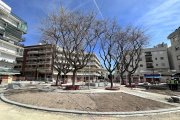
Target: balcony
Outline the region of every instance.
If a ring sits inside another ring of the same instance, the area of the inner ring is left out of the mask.
[[[146,62],[153,62],[153,60],[151,59],[146,59]]]
[[[0,36],[0,39],[4,41],[5,42],[10,43],[8,44],[12,44],[16,46],[24,47],[24,45],[20,43],[16,42],[12,43],[10,42],[11,40],[2,36]]]
[[[11,12],[11,14],[12,16],[20,21],[20,23],[19,23],[17,28],[24,33],[27,33],[27,22],[26,22],[19,17],[15,15],[15,14]]]
[[[16,61],[4,59],[0,59],[0,63],[4,64],[8,63],[9,64],[15,65],[16,63]]]
[[[146,54],[145,57],[151,57],[153,55],[151,54]]]
[[[28,54],[38,54],[38,51],[28,51]]]
[[[152,66],[147,66],[147,68],[155,68]]]
[[[151,52],[145,52],[145,56],[152,56]]]
[[[6,48],[0,47],[0,51],[7,55],[7,54],[10,55],[18,57],[23,56],[23,53],[21,52],[16,52],[15,50],[11,50]]]

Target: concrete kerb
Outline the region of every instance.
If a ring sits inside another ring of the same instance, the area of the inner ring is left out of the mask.
[[[161,114],[173,112],[178,112],[180,111],[180,107],[171,108],[167,109],[154,110],[146,111],[142,111],[126,112],[94,112],[86,111],[70,110],[60,109],[52,108],[40,107],[32,105],[24,104],[18,102],[12,101],[6,98],[2,92],[0,95],[0,98],[3,102],[18,106],[31,109],[46,111],[51,112],[56,112],[67,113],[76,114],[93,115],[107,115],[124,116],[139,116],[148,115]]]

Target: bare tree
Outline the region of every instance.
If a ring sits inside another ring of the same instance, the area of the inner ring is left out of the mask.
[[[56,80],[56,85],[58,85],[59,81],[59,79],[60,75],[62,79],[62,72],[65,78],[67,74],[68,73],[72,71],[72,70],[70,65],[66,59],[65,58],[62,52],[61,54],[61,51],[63,51],[59,49],[61,48],[56,47],[54,53],[54,65],[53,65],[57,72],[58,72]],[[64,79],[63,77],[63,81],[64,83]]]
[[[97,42],[98,37],[103,33],[103,25],[102,21],[96,19],[96,15],[93,13],[87,13],[86,15],[78,11],[73,12],[65,10],[66,9],[60,8],[62,9],[58,12],[50,14],[47,18],[43,23],[43,28],[42,26],[41,30],[43,33],[43,39],[54,44],[62,48],[63,54],[64,55],[67,62],[72,68],[73,75],[72,82],[73,87],[75,84],[77,71],[85,67],[91,58]]]
[[[148,37],[145,35],[144,31],[140,30],[142,29],[136,28],[131,27],[128,34],[127,41],[128,45],[126,46],[128,46],[124,53],[124,56],[122,60],[123,68],[128,74],[128,80],[130,87],[132,82],[131,79],[131,75],[134,74],[137,69],[139,65],[140,58],[142,49],[145,44],[147,44]]]
[[[120,75],[122,85],[123,83],[124,85],[124,80],[123,76],[126,71],[125,67],[126,67],[124,63],[124,60],[126,60],[125,54],[127,50],[128,52],[130,45],[129,47],[129,42],[127,41],[127,37],[128,39],[130,29],[128,28],[125,29],[120,31],[119,31],[116,36],[118,48],[118,53],[120,57],[120,60],[117,65],[117,74]]]
[[[101,48],[99,53],[104,65],[104,66],[108,72],[109,75],[108,76],[111,83],[111,88],[113,88],[113,73],[115,70],[120,60],[121,55],[119,53],[117,41],[117,34],[120,30],[120,28],[116,22],[111,22],[113,23],[107,23],[106,26],[106,30],[101,40],[100,44],[100,48]]]

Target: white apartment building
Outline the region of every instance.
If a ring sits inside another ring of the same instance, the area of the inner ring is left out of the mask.
[[[165,44],[163,43],[158,45],[153,48],[149,48],[143,49],[141,56],[141,59],[139,63],[139,66],[134,75],[135,76],[139,75],[138,76],[138,81],[141,82],[147,81],[148,82],[160,81],[163,82],[170,78],[171,73],[169,64],[168,53],[168,49],[167,44]],[[136,79],[137,81],[137,78]]]
[[[135,83],[142,82],[153,82],[157,81],[164,82],[168,79],[169,79],[171,74],[169,62],[168,55],[168,48],[167,44],[162,43],[162,44],[157,45],[152,48],[147,48],[143,49],[141,54],[140,59],[139,66],[136,71],[132,76],[132,82],[137,82]],[[127,77],[127,73],[124,73],[124,79],[127,83],[128,82]],[[117,77],[117,72],[116,75]]]
[[[145,81],[149,82],[158,81],[162,82],[166,82],[167,79],[171,79],[171,75],[176,74],[180,74],[180,26],[179,28],[174,31],[175,32],[170,33],[167,38],[170,39],[171,43],[171,45],[169,48],[166,43],[165,45],[164,43],[158,45],[153,48],[147,48],[142,51],[141,58],[138,69],[136,71],[132,76],[132,77],[134,81],[132,82],[145,82]],[[124,76],[126,76],[125,74]],[[126,80],[126,77],[125,78]]]
[[[19,57],[23,55],[23,48],[21,44],[18,42],[22,42],[23,40],[22,35],[26,33],[27,29],[27,23],[25,22],[14,14],[12,12],[10,7],[2,1],[0,0],[0,75],[1,79],[2,79],[7,82],[8,80],[11,81],[13,75],[18,74],[20,72],[13,70],[14,65],[16,62],[16,57]]]
[[[169,59],[171,64],[170,65],[171,69],[176,73],[180,73],[180,27],[177,29],[168,36],[168,40],[169,38],[171,42],[171,48],[170,46],[168,50],[169,54]]]

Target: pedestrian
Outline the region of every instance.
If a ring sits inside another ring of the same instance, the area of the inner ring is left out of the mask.
[[[178,90],[178,80],[176,78],[175,83],[175,90]]]
[[[166,82],[170,90],[171,90],[171,80],[167,79],[167,81]]]
[[[171,79],[171,84],[173,92],[175,89],[175,79]]]

